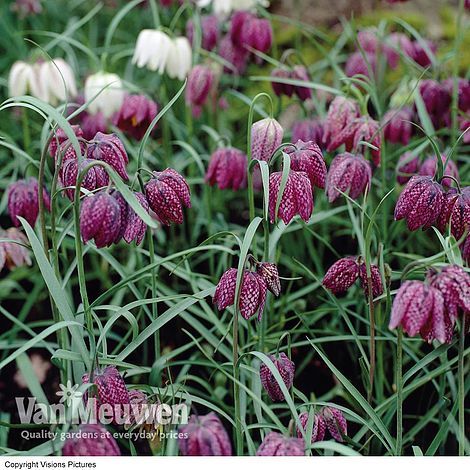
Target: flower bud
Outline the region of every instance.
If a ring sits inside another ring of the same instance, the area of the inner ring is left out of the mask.
[[[260,379],[263,387],[272,401],[284,401],[285,397],[278,382],[266,364],[263,362],[260,366]],[[278,371],[288,391],[292,386],[295,373],[295,364],[289,359],[285,353],[281,352],[277,358],[273,355],[268,355],[269,359],[271,360]]]

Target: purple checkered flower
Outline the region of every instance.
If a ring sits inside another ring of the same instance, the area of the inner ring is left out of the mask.
[[[271,23],[266,19],[262,19],[258,18],[253,14],[247,11],[237,11],[232,15],[230,29],[230,37],[234,44],[242,48],[248,47],[265,53],[268,52],[272,44],[272,30]]]
[[[271,82],[274,93],[278,96],[285,95],[289,97],[293,96],[294,90],[294,86],[290,84],[279,83],[274,81]],[[278,68],[274,68],[270,76],[274,78],[285,79],[291,79],[291,74],[289,70]]]
[[[413,56],[413,60],[419,65],[424,68],[428,67],[432,64],[431,57],[428,53],[428,50],[434,54],[437,52],[437,45],[431,41],[427,40],[423,40],[427,47],[427,51],[423,45],[421,41],[413,41],[413,47],[414,51]]]
[[[451,96],[445,88],[445,87],[435,80],[428,79],[420,81],[419,90],[427,111],[433,123],[435,128],[440,128],[444,122],[444,118],[449,108],[451,101]]]
[[[324,440],[326,428],[326,424],[322,414],[320,413],[315,413],[313,416],[313,425],[311,439],[311,443],[319,442]],[[307,430],[309,414],[308,412],[304,412],[299,415],[299,420],[306,435]],[[297,437],[302,439],[302,432],[297,426]]]
[[[444,193],[441,185],[435,182],[431,177],[425,176],[413,176],[407,184],[399,197],[395,207],[395,211],[394,216],[395,220],[406,219],[409,230],[414,231],[421,227],[424,229],[428,228],[436,222],[441,212],[444,201]]]
[[[461,78],[457,78],[458,105],[458,109],[464,112],[470,110],[470,81],[466,79]],[[451,97],[453,95],[454,85],[454,78],[450,78],[443,81],[443,87]]]
[[[450,187],[454,183],[453,179],[445,177],[446,176],[451,176],[458,181],[460,181],[458,169],[454,161],[449,159],[445,168],[444,175],[444,178],[442,179],[441,183],[443,186]],[[419,169],[419,175],[435,177],[437,170],[437,156],[431,156],[424,161],[421,165]],[[444,166],[447,158],[443,153],[442,153],[441,159]]]
[[[154,177],[145,185],[145,194],[150,207],[162,224],[167,225],[174,223],[179,224],[183,223],[183,206],[190,208],[191,204],[189,187],[183,176],[171,168],[168,168],[160,172],[153,172]]]
[[[404,145],[408,145],[410,141],[412,133],[412,124],[411,122],[413,115],[411,108],[404,108],[400,109],[391,109],[383,116],[384,130],[384,137],[386,141],[393,143],[400,143]]]
[[[216,47],[219,37],[219,22],[218,18],[214,15],[204,15],[200,17],[201,35],[202,35],[201,42],[201,47],[206,50],[211,51]],[[191,18],[186,25],[186,34],[189,41],[193,46],[194,32],[194,23]]]
[[[34,228],[39,212],[39,190],[38,181],[32,177],[26,180],[19,180],[11,184],[8,188],[8,211],[13,224],[15,227],[19,227],[21,224],[18,217],[22,217]],[[50,211],[50,197],[46,189],[43,187],[43,195],[44,205],[47,210]]]
[[[192,415],[187,425],[181,427],[179,431],[184,434],[187,434],[187,438],[178,439],[179,450],[183,456],[232,456],[232,448],[229,436],[218,416],[213,412],[211,412],[204,416],[200,416]]]
[[[265,437],[258,449],[256,453],[257,456],[304,456],[305,450],[305,444],[303,439],[286,437],[280,433],[276,432],[270,432]]]
[[[225,189],[230,188],[234,191],[246,187],[247,169],[247,156],[241,151],[232,147],[218,149],[214,152],[211,157],[205,179],[211,186],[217,184],[220,189]]]
[[[355,101],[338,95],[331,103],[329,107],[327,116],[324,125],[324,137],[323,135],[324,143],[327,145],[340,133],[354,121],[359,115],[359,106]]]
[[[260,366],[260,379],[263,387],[272,401],[283,401],[286,400],[279,384],[267,365],[263,362]],[[278,371],[288,391],[292,386],[295,373],[295,364],[289,359],[285,353],[281,352],[278,357],[272,355],[268,355],[269,359],[273,362],[274,366]]]
[[[82,457],[89,456],[120,456],[121,454],[117,443],[110,432],[100,424],[82,424],[77,433],[73,433],[71,437],[66,440],[62,449],[62,456]]]
[[[363,53],[358,51],[350,55],[345,65],[345,72],[346,76],[351,77],[362,75],[368,77],[376,74],[377,68],[377,63],[376,54],[367,52]]]
[[[446,193],[437,225],[439,229],[443,232],[446,226],[450,223],[451,233],[458,240],[463,236],[466,230],[470,228],[470,186],[458,191],[452,188]]]
[[[199,116],[203,107],[212,91],[214,90],[214,86],[216,82],[216,76],[212,67],[208,65],[199,64],[192,68],[188,77],[188,81],[185,93],[186,104],[192,108],[193,114],[195,116]]]
[[[306,119],[304,120],[296,121],[292,128],[292,142],[296,142],[300,140],[304,142],[313,142],[321,147],[323,142],[323,123],[318,119]]]
[[[331,164],[327,175],[326,186],[326,193],[329,201],[333,202],[341,196],[341,192],[346,193],[349,189],[349,197],[356,199],[369,188],[372,176],[372,171],[369,162],[365,160],[361,154],[355,155],[346,152],[335,157]]]
[[[265,262],[257,263],[256,271],[264,280],[268,289],[277,297],[279,296],[281,291],[281,287],[279,275],[277,265],[273,263]]]
[[[294,80],[309,82],[310,78],[307,68],[301,65],[294,66],[290,75],[290,78]],[[298,85],[294,85],[294,92],[300,100],[305,101],[312,98],[312,91],[310,88]]]
[[[419,167],[419,160],[418,156],[414,157],[408,152],[407,152],[400,156],[397,165],[397,181],[401,186],[407,183],[411,177],[417,174]]]
[[[336,294],[347,291],[354,283],[357,279],[359,275],[359,266],[355,257],[350,256],[350,257],[343,258],[335,262],[328,270],[323,279],[323,285],[333,293]]]
[[[0,228],[0,238],[15,240],[21,243],[22,245],[12,242],[4,242],[0,243],[0,271],[6,266],[9,270],[26,265],[30,266],[32,263],[30,258],[28,249],[24,245],[28,246],[28,240],[24,234],[15,227],[11,227],[10,229],[4,230]]]
[[[343,414],[339,409],[332,407],[327,406],[322,409],[322,415],[325,422],[327,428],[330,434],[335,440],[339,442],[343,442],[343,436],[347,436],[347,422]]]
[[[372,293],[373,299],[383,294],[383,288],[382,279],[379,267],[377,265],[371,264],[370,267],[370,275],[371,281]],[[366,297],[368,297],[368,287],[367,268],[365,263],[360,263],[359,268],[359,275],[361,286],[365,293]]]
[[[65,133],[63,129],[59,128],[52,137],[50,141],[48,150],[50,155],[57,161],[58,159],[58,151],[64,154],[62,157],[63,161],[72,158],[76,159],[77,158],[75,150],[71,144],[69,139]],[[77,125],[72,125],[72,129],[79,140],[82,155],[86,155],[86,143],[81,140],[84,136],[84,131]]]
[[[224,66],[224,72],[228,74],[243,74],[246,69],[248,62],[249,54],[246,48],[238,46],[234,44],[230,36],[230,34],[226,34],[221,40],[219,46],[219,56],[224,59],[227,63],[232,65],[232,67]]]
[[[284,132],[280,124],[274,118],[265,118],[254,123],[251,129],[251,155],[253,159],[261,160],[269,162],[277,148],[281,145]]]
[[[400,53],[414,59],[415,55],[415,48],[413,43],[404,33],[392,33],[385,38],[384,52],[387,58],[387,62],[392,69],[394,69],[398,66],[400,58]]]
[[[325,189],[327,171],[326,164],[321,149],[315,142],[298,140],[295,145],[295,147],[290,147],[286,148],[286,151],[290,156],[291,161],[290,168],[295,171],[304,172],[308,175],[312,188],[316,186],[321,189]]]

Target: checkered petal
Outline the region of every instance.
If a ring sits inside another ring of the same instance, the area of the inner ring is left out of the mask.
[[[345,292],[357,279],[359,275],[359,265],[354,257],[346,257],[335,262],[328,270],[323,279],[323,285],[333,293],[335,294]]]

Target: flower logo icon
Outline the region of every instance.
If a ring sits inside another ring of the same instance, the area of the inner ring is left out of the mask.
[[[69,379],[66,384],[67,385],[59,384],[60,390],[55,394],[60,397],[59,403],[66,403],[69,407],[73,401],[82,397],[83,393],[78,390],[79,385],[73,385]]]

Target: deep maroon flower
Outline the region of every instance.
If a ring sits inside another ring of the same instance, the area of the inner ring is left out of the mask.
[[[278,96],[285,95],[289,97],[293,96],[294,90],[294,86],[290,84],[280,83],[275,81],[271,82],[274,93]],[[290,71],[284,69],[278,68],[274,68],[270,76],[275,79],[291,79]]]
[[[303,439],[286,437],[280,433],[276,432],[270,432],[265,437],[258,449],[256,453],[257,456],[304,456],[305,450],[305,444]]]
[[[462,78],[457,78],[458,105],[458,109],[465,112],[470,109],[470,81]],[[448,78],[443,83],[443,87],[451,97],[454,91],[454,78]]]
[[[362,152],[371,147],[364,145],[363,141],[375,147],[374,149],[370,149],[372,160],[375,166],[379,166],[381,157],[381,140],[379,123],[369,117],[364,116],[353,120],[335,137],[330,142],[327,149],[330,152],[344,144],[347,151],[362,151]]]
[[[470,227],[470,187],[466,187],[460,192],[454,189],[450,189],[445,195],[442,207],[437,224],[438,228],[443,232],[446,226],[450,223],[451,233],[458,241]]]
[[[393,303],[389,327],[393,329],[401,325],[406,333],[411,336],[415,336],[418,332],[428,342],[436,339],[442,343],[446,340],[446,328],[444,314],[444,298],[439,290],[420,281],[405,281],[399,289]]]
[[[386,46],[385,44],[384,51],[389,65],[393,70],[398,66],[400,58],[400,53],[404,54],[414,60],[415,54],[415,48],[413,43],[405,34],[401,33],[391,33],[385,40]]]
[[[335,294],[347,291],[357,279],[359,275],[359,266],[356,259],[353,257],[346,257],[335,262],[328,270],[323,279],[323,285],[333,293]]]
[[[249,53],[245,48],[237,46],[233,43],[229,33],[221,39],[219,46],[219,53],[220,57],[224,59],[228,63],[232,66],[224,65],[224,73],[235,74],[243,74],[247,66]]]
[[[80,213],[80,230],[84,244],[93,238],[97,247],[100,248],[111,245],[118,237],[121,229],[121,210],[119,204],[115,198],[104,190],[84,198]]]
[[[83,456],[120,456],[121,454],[117,443],[110,432],[105,429],[101,424],[82,424],[76,433],[71,433],[71,437],[66,440],[62,449],[62,456],[72,456],[76,457]]]
[[[408,145],[411,138],[413,124],[411,122],[413,115],[411,108],[403,108],[401,109],[391,109],[383,116],[384,134],[385,140],[394,143],[401,143],[404,145]]]
[[[305,119],[307,120],[296,121],[292,128],[292,142],[296,142],[299,140],[306,142],[312,142],[316,144],[321,147],[323,142],[323,123],[318,119]]]
[[[312,187],[308,176],[305,172],[293,171],[291,169],[281,199],[277,215],[287,226],[294,216],[298,214],[306,223],[312,215],[314,205],[313,200]],[[272,224],[276,221],[276,207],[282,176],[282,172],[275,172],[270,175],[269,184],[269,216]]]
[[[229,34],[231,39],[233,43],[239,47],[244,47],[246,40],[244,37],[244,29],[247,24],[255,17],[251,12],[240,10],[233,14],[230,20]]]
[[[10,242],[6,242],[4,241],[0,243],[0,272],[5,265],[9,270],[26,265],[30,266],[32,263],[30,258],[28,249],[24,245],[28,246],[28,240],[24,234],[14,227],[4,230],[0,228],[0,238],[8,239],[16,241],[20,243]]]
[[[383,294],[383,287],[381,275],[379,267],[377,265],[372,264],[370,265],[371,281],[372,293],[373,299]],[[364,262],[359,265],[359,276],[361,284],[367,298],[369,293],[368,289],[367,268]]]
[[[295,371],[295,364],[289,359],[285,353],[281,352],[278,357],[270,354],[268,356],[278,371],[288,391],[292,387]],[[260,366],[260,375],[261,383],[263,387],[272,401],[282,401],[286,399],[276,379],[266,364],[262,363]]]
[[[183,177],[177,172],[170,168],[160,172],[153,172],[154,177],[145,185],[145,194],[151,208],[162,224],[167,225],[174,223],[180,224],[183,223],[183,206],[191,208],[190,191],[189,186]]]
[[[417,41],[413,41],[413,46],[414,52],[413,57],[414,61],[422,67],[425,68],[432,64],[431,56],[428,53],[428,49],[434,55],[437,51],[437,45],[431,41],[427,40],[423,40],[427,47],[427,51],[426,49],[421,41],[415,40]]]
[[[108,128],[108,123],[106,118],[102,112],[98,112],[94,114],[84,112],[80,114],[80,122],[83,132],[83,137],[88,140],[92,140],[94,136],[98,133],[105,133]]]
[[[105,162],[111,166],[119,175],[123,180],[127,181],[129,177],[126,170],[126,166],[128,163],[128,157],[122,141],[114,134],[105,134],[98,132],[89,146],[87,153],[88,158]]]
[[[330,434],[335,440],[339,442],[343,442],[343,435],[347,435],[347,422],[342,412],[336,408],[332,407],[324,407],[322,410],[322,415],[325,422],[327,428]]]
[[[467,236],[464,242],[461,246],[461,251],[462,257],[465,263],[470,267],[470,236]]]
[[[377,32],[377,28],[368,28],[358,32],[357,37],[357,41],[359,45],[364,51],[369,53],[376,54],[379,49],[380,51],[380,43]]]
[[[58,157],[58,149],[63,155],[62,160],[64,161],[69,158],[77,158],[76,153],[69,139],[65,133],[63,129],[59,128],[52,137],[50,141],[48,150],[50,155],[57,161]],[[82,129],[77,125],[70,126],[79,140],[84,137],[84,133]],[[83,141],[79,141],[80,146],[82,155],[85,155],[86,151],[86,145]]]
[[[435,155],[426,159],[421,165],[419,171],[419,175],[435,177],[437,170],[437,159]],[[458,181],[460,181],[458,169],[454,161],[449,159],[445,168],[444,175],[452,176],[454,178]],[[450,187],[455,182],[450,178],[444,177],[441,182],[442,186]],[[442,153],[441,158],[443,165],[445,165],[447,157]]]
[[[316,413],[313,416],[313,425],[311,439],[311,443],[319,442],[324,440],[326,428],[326,424],[323,418],[322,414]],[[299,415],[299,420],[306,434],[307,430],[309,414],[308,412],[304,412]],[[297,426],[297,438],[303,438],[301,430]]]
[[[180,433],[187,434],[187,438],[178,439],[179,450],[183,456],[232,456],[232,448],[229,436],[219,418],[214,412],[211,412],[204,416],[200,416],[192,415],[187,424],[179,429]]]
[[[372,174],[370,163],[366,161],[362,155],[354,155],[350,153],[344,153],[335,157],[331,164],[327,175],[326,188],[326,192],[329,202],[333,202],[341,196],[341,192],[345,193],[349,190],[349,197],[356,200],[370,186]]]
[[[442,125],[444,118],[449,108],[451,101],[451,96],[445,88],[445,87],[435,80],[427,79],[429,80],[422,80],[419,86],[419,90],[427,111],[435,127],[438,128]]]
[[[327,170],[326,165],[320,148],[315,142],[305,142],[299,139],[294,146],[297,148],[291,147],[286,148],[286,151],[290,156],[291,161],[290,168],[295,171],[305,172],[309,178],[312,188],[316,186],[321,189],[325,189]]]
[[[345,65],[345,74],[349,77],[353,77],[358,75],[362,75],[368,77],[376,74],[377,68],[377,61],[375,53],[371,53],[365,52],[364,54],[361,52],[355,52],[350,55]]]
[[[214,49],[217,44],[219,37],[219,21],[215,15],[203,15],[200,19],[200,25],[202,38],[201,39],[201,47],[206,50],[210,51]],[[186,34],[191,45],[193,45],[194,31],[194,23],[191,18],[186,25]]]
[[[124,99],[123,103],[120,109],[113,118],[115,125],[122,131],[137,140],[141,140],[145,134],[153,119],[156,117],[158,110],[157,104],[143,95],[127,95]],[[118,138],[112,134],[117,146],[120,147],[120,142]],[[125,152],[123,146],[120,150]],[[102,137],[106,134],[99,133]]]
[[[417,174],[419,166],[419,159],[417,156],[413,157],[409,152],[407,152],[400,156],[397,165],[397,182],[401,185],[406,184],[412,176]]]
[[[234,44],[239,47],[248,47],[264,53],[268,52],[271,47],[272,41],[272,29],[270,20],[258,18],[250,12],[244,11],[237,11],[232,15],[230,29],[230,37]]]
[[[465,0],[464,4],[464,8],[467,10],[470,10],[470,0]]]
[[[214,152],[211,157],[205,179],[211,185],[217,184],[220,189],[225,189],[230,188],[236,190],[246,187],[247,169],[247,156],[241,151],[232,147],[218,149]]]
[[[216,78],[214,71],[211,66],[199,64],[193,67],[189,75],[185,95],[187,105],[192,107],[194,116],[199,116],[201,112],[201,108],[206,102],[210,94],[214,89]]]
[[[295,80],[309,82],[310,78],[307,68],[301,65],[294,66],[290,75],[291,80]],[[306,87],[298,85],[294,85],[294,93],[298,96],[300,100],[305,101],[312,98],[312,90]]]
[[[74,199],[75,188],[79,169],[84,170],[88,165],[92,164],[95,160],[84,158],[80,164],[77,159],[69,159],[63,162],[59,170],[59,181],[62,187],[65,188],[65,193],[70,200]],[[81,188],[92,191],[108,185],[109,181],[109,177],[106,171],[102,166],[94,165],[87,172],[82,182]]]
[[[269,162],[275,150],[281,145],[284,132],[280,124],[274,118],[265,118],[254,123],[251,129],[251,155],[253,159],[261,160]]]
[[[266,298],[267,290],[267,286],[262,276],[256,273],[245,270],[243,274],[240,293],[239,308],[242,318],[249,319],[258,311],[258,320],[261,320]],[[221,277],[215,291],[213,298],[213,302],[217,307],[219,311],[224,309],[229,306],[234,304],[235,298],[236,281],[237,275],[237,269],[231,267]]]
[[[338,95],[331,103],[329,107],[327,116],[324,125],[324,143],[327,145],[352,122],[359,116],[359,105],[354,101]]]
[[[8,210],[11,219],[15,227],[19,227],[22,226],[18,217],[22,217],[34,228],[39,212],[39,190],[38,181],[32,177],[26,180],[19,180],[11,184],[8,188]],[[43,187],[43,198],[45,208],[50,211],[50,197],[46,189]]]
[[[434,181],[431,177],[425,176],[413,176],[406,185],[399,198],[395,207],[395,211],[394,216],[396,220],[406,219],[409,230],[414,231],[421,227],[424,229],[428,228],[437,221],[443,205],[444,197],[442,186]]]
[[[267,287],[276,297],[280,295],[281,287],[279,275],[277,265],[273,263],[266,262],[262,262],[257,264],[256,268],[256,272],[263,278],[265,282]]]

